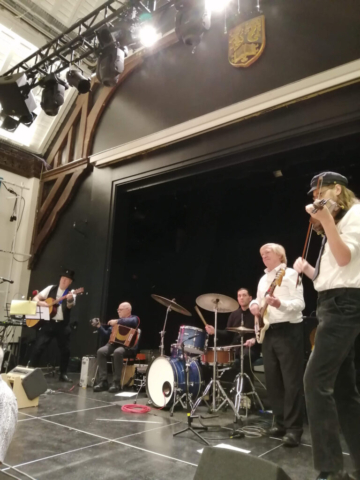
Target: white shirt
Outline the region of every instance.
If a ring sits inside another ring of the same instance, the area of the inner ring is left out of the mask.
[[[354,204],[336,226],[341,238],[349,248],[351,253],[351,259],[348,265],[341,267],[338,265],[331,251],[328,243],[326,243],[323,254],[321,259],[319,275],[314,282],[314,286],[317,291],[322,291],[337,288],[360,288],[360,204]]]
[[[286,268],[284,277],[283,277],[281,286],[276,286],[273,295],[280,300],[281,304],[279,309],[269,305],[267,311],[267,318],[270,323],[281,323],[283,322],[298,323],[302,322],[302,311],[305,307],[302,284],[296,287],[297,277],[298,275],[296,271],[290,268]],[[284,268],[284,264],[282,264],[270,271],[265,268],[265,274],[259,281],[257,293],[257,298],[249,304],[257,303],[260,306],[265,295],[280,268]]]
[[[63,313],[61,305],[58,305],[57,312],[55,316],[54,315],[53,320],[58,321],[62,321],[63,319]],[[47,299],[49,295],[50,291],[53,287],[53,285],[50,285],[38,294],[42,298]],[[56,299],[60,299],[63,295],[65,290],[61,290],[59,287],[56,294]],[[63,300],[66,301],[66,299]]]

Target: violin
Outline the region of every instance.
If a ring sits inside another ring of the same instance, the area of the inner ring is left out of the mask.
[[[311,213],[315,213],[320,210],[326,207],[335,219],[337,215],[342,208],[338,203],[330,199],[322,200],[318,199],[313,202],[314,209]],[[321,222],[311,216],[310,218],[310,222],[314,231],[318,234],[324,234],[324,231]]]

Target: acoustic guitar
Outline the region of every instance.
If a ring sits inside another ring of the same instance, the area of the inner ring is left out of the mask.
[[[265,336],[265,334],[268,329],[270,324],[267,318],[267,313],[268,305],[265,298],[268,295],[272,296],[276,286],[280,286],[283,278],[285,274],[285,268],[281,268],[277,273],[269,288],[266,293],[264,298],[262,300],[260,308],[260,314],[257,316],[255,316],[255,322],[254,320],[256,338],[258,343],[263,343]]]
[[[83,287],[80,288],[72,291],[61,297],[57,299],[56,299],[49,297],[45,300],[44,300],[47,304],[49,308],[49,310],[50,320],[54,318],[56,315],[58,307],[60,302],[65,299],[68,294],[71,293],[74,295],[81,295],[85,292]],[[40,319],[28,319],[27,317],[26,321],[26,325],[31,328],[36,326],[42,320]]]

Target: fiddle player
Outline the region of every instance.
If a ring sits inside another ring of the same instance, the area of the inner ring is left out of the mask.
[[[250,329],[254,329],[254,317],[248,308],[252,298],[249,291],[247,288],[240,288],[237,292],[237,300],[239,304],[239,309],[231,313],[228,319],[227,328],[241,326],[243,321],[243,326]],[[253,382],[253,375],[251,365],[260,357],[261,347],[256,341],[254,333],[247,333],[244,337],[244,371],[250,378]],[[241,343],[241,337],[235,333],[224,330],[218,329],[217,333],[220,341],[223,345],[230,344],[236,345]],[[240,368],[240,364],[239,357],[240,349],[236,348],[236,358],[232,368],[238,372]],[[213,326],[207,325],[204,327],[209,335],[214,335],[215,331]],[[222,380],[227,379],[223,375]]]
[[[132,347],[120,346],[110,342],[97,350],[97,359],[99,371],[99,383],[93,387],[93,392],[99,392],[108,390],[111,393],[118,393],[121,389],[121,377],[123,365],[123,358],[136,357],[137,346]],[[119,306],[117,311],[120,319],[108,321],[108,325],[113,326],[116,324],[125,326],[130,328],[137,329],[140,323],[140,319],[136,316],[132,314],[132,308],[131,304],[127,302],[123,302]],[[113,382],[109,389],[107,377],[107,358],[113,354],[114,369]]]
[[[304,354],[304,341],[302,319],[302,311],[305,307],[302,285],[296,288],[297,274],[293,269],[286,267],[287,261],[285,250],[281,245],[270,243],[262,246],[260,250],[260,254],[266,267],[265,274],[260,280],[258,285],[257,298],[250,303],[251,314],[258,316],[260,312],[260,306],[263,300],[268,304],[267,317],[270,325],[267,331],[262,345],[267,393],[275,418],[275,424],[267,433],[272,436],[282,436],[284,445],[290,447],[298,447],[303,431],[303,388]],[[285,273],[281,285],[276,287],[274,296],[266,293],[281,268],[286,268]]]
[[[318,291],[317,312],[319,323],[317,330],[314,349],[311,355],[306,369],[304,381],[306,403],[312,440],[314,467],[321,472],[317,480],[360,479],[360,396],[355,384],[354,351],[354,342],[360,331],[360,203],[348,186],[347,178],[335,172],[324,172],[312,178],[310,193],[314,199],[335,201],[340,208],[333,216],[326,207],[313,212],[314,207],[311,203],[306,209],[313,219],[321,224],[324,234],[322,245],[315,269],[306,260],[298,258],[293,266],[299,273],[304,272],[314,283],[314,288]],[[356,470],[353,477],[343,471],[343,458],[339,433],[341,427]]]

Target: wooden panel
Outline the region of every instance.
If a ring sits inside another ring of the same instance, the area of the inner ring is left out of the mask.
[[[43,218],[45,214],[49,213],[49,211],[54,205],[56,201],[57,196],[59,193],[66,180],[66,173],[64,173],[58,177],[52,189],[42,205],[38,213],[36,221],[38,225],[41,224]]]
[[[87,95],[79,95],[79,96],[76,102],[75,108],[66,124],[65,124],[58,137],[47,158],[47,161],[50,165],[54,163],[54,160],[56,155],[66,140],[67,135],[70,129],[76,121],[81,111],[83,103],[86,99]]]
[[[68,136],[67,139],[67,161],[66,163],[72,162],[73,158],[74,150],[74,128],[72,125],[69,130]]]

